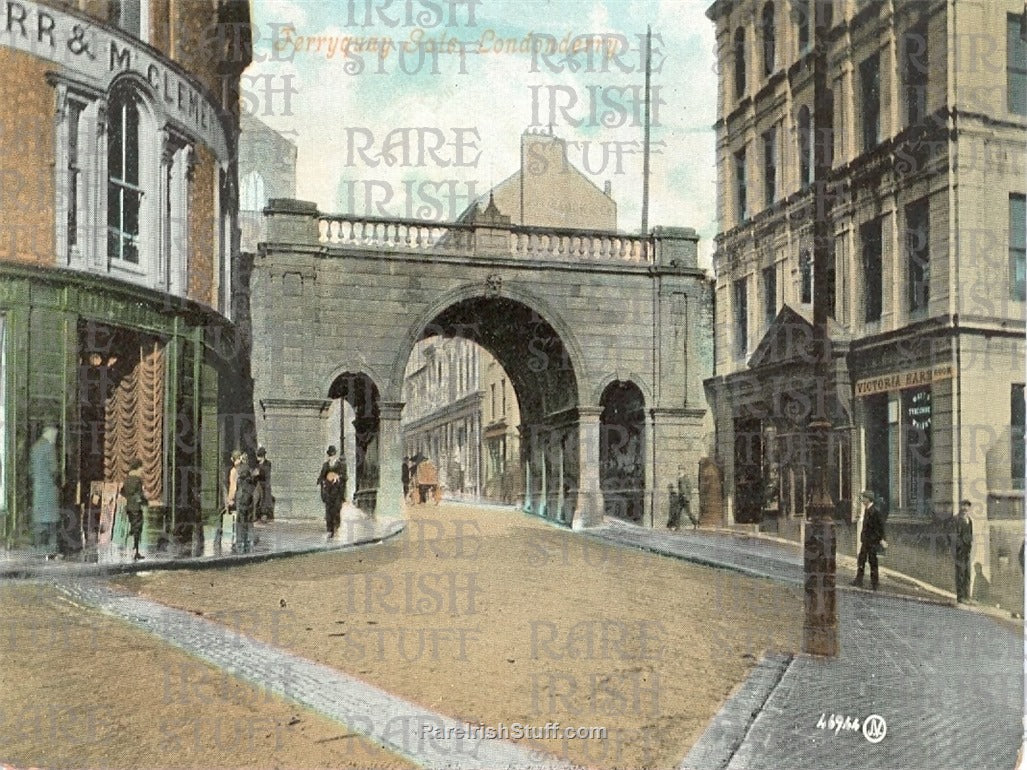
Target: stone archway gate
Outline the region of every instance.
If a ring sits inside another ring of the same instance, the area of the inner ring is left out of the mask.
[[[580,527],[600,523],[604,507],[599,483],[600,397],[611,382],[634,382],[645,398],[645,523],[665,523],[669,504],[668,486],[675,484],[681,464],[697,473],[699,459],[706,454],[710,422],[702,382],[713,373],[712,284],[697,264],[697,234],[690,228],[656,228],[648,239],[601,231],[565,230],[512,225],[493,208],[467,224],[320,214],[313,203],[275,198],[265,210],[267,239],[254,259],[249,293],[255,409],[258,435],[274,462],[273,480],[279,509],[284,515],[318,517],[322,509],[314,483],[324,454],[321,443],[332,381],[342,372],[362,372],[374,382],[380,395],[378,447],[380,470],[375,509],[399,512],[402,506],[400,425],[406,364],[415,342],[434,333],[464,334],[448,312],[453,307],[488,309],[490,301],[531,309],[557,336],[572,375],[558,380],[517,370],[533,364],[509,354],[496,356],[519,388],[518,399],[534,405],[521,424],[523,462],[528,472],[525,508]],[[487,312],[482,323],[464,324],[484,346],[511,330],[481,328],[504,323]],[[575,488],[554,490],[557,478]],[[570,392],[553,394],[557,381]],[[559,441],[559,469],[552,467]]]

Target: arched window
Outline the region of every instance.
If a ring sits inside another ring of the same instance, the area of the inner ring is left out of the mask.
[[[769,75],[775,70],[775,10],[773,2],[769,2],[764,5],[762,12],[763,50],[763,63],[764,75]]]
[[[793,0],[792,5],[792,13],[797,29],[797,35],[799,51],[800,54],[805,53],[810,46],[810,0]]]
[[[140,247],[143,193],[142,179],[140,173],[140,107],[138,97],[131,89],[123,88],[116,92],[109,101],[107,142],[108,152],[108,198],[107,202],[108,226],[108,256],[111,260],[139,265],[140,259]]]
[[[810,185],[812,181],[813,157],[812,127],[809,107],[804,105],[800,108],[798,116],[798,146],[800,170],[800,185],[804,188]]]
[[[734,38],[734,82],[736,99],[741,99],[745,93],[746,83],[745,42],[745,32],[744,28],[740,27],[735,31]]]
[[[803,304],[812,304],[813,298],[813,265],[812,254],[809,249],[802,249],[800,252],[799,262],[800,274],[800,302]]]

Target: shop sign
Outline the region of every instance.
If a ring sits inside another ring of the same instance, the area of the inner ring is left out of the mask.
[[[139,43],[129,36],[113,28],[62,10],[26,0],[6,0],[0,8],[0,44],[53,62],[66,68],[66,73],[104,90],[109,88],[111,81],[122,72],[130,71],[145,79],[168,116],[189,135],[198,137],[221,158],[227,158],[227,142],[218,115],[218,108],[183,70],[157,54],[155,50]]]
[[[954,377],[954,370],[952,364],[943,364],[937,366],[858,380],[855,384],[855,397],[864,397],[890,391],[927,385]]]

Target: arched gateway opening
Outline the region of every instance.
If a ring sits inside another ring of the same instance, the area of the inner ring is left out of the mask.
[[[516,397],[520,423],[517,428],[520,457],[519,468],[523,478],[518,480],[516,503],[526,510],[561,522],[570,523],[577,507],[581,478],[579,467],[580,443],[577,379],[569,350],[559,334],[547,320],[527,305],[514,299],[482,296],[457,301],[439,313],[419,330],[416,341],[434,338],[463,338],[484,348],[503,369]],[[476,378],[470,389],[480,389],[482,417],[477,425],[488,425],[495,410],[482,372],[464,370],[457,366],[455,377]],[[464,436],[464,441],[481,443],[479,454],[486,463],[489,456],[488,437],[481,430],[478,435]],[[477,491],[481,499],[488,498],[493,491],[482,482]],[[450,387],[441,377],[427,379],[438,387]],[[440,376],[444,370],[443,363],[436,358],[430,365],[439,367]],[[449,462],[449,458],[433,458]]]
[[[605,504],[605,513],[636,522],[643,520],[645,492],[645,468],[644,464],[645,430],[644,397],[638,386],[629,381],[616,381],[607,386],[601,397],[600,482]]]
[[[349,478],[347,496],[356,506],[368,513],[374,512],[380,471],[379,448],[379,432],[380,400],[378,388],[366,374],[346,372],[336,377],[330,386],[328,396],[332,401],[329,407],[326,444],[337,446],[346,463]]]

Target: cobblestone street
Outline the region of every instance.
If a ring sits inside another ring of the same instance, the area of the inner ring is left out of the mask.
[[[61,576],[48,586],[8,583],[3,601],[17,607],[10,591],[49,591],[40,606],[63,606],[53,644],[39,646],[38,659],[23,645],[25,618],[9,632],[7,679],[21,673],[55,698],[37,707],[58,714],[65,703],[77,725],[98,723],[102,729],[55,729],[49,741],[34,740],[8,713],[2,743],[19,751],[0,759],[38,765],[139,766],[198,766],[535,768],[560,766],[686,768],[890,768],[919,766],[926,747],[940,747],[936,767],[1011,768],[1020,740],[1022,638],[1014,623],[936,603],[851,590],[838,593],[843,653],[830,662],[797,655],[802,618],[794,547],[711,532],[667,533],[612,522],[586,537],[506,508],[447,504],[410,509],[405,532],[380,544],[221,569],[156,571],[113,578]],[[119,662],[125,645],[145,652],[133,659],[142,677],[162,683],[149,693],[115,664],[91,669],[92,698],[71,697],[85,681],[62,682],[41,659],[66,646],[70,656],[101,658],[108,645]],[[268,727],[249,736],[220,737],[215,753],[201,754],[185,745],[215,722],[211,707],[241,723]],[[873,744],[853,724],[873,714],[884,717],[888,733]],[[607,727],[607,738],[567,738],[558,728]],[[516,725],[536,726],[536,736],[469,732]],[[150,712],[143,724],[121,708],[129,703]],[[179,713],[194,697],[202,706],[190,717]]]

